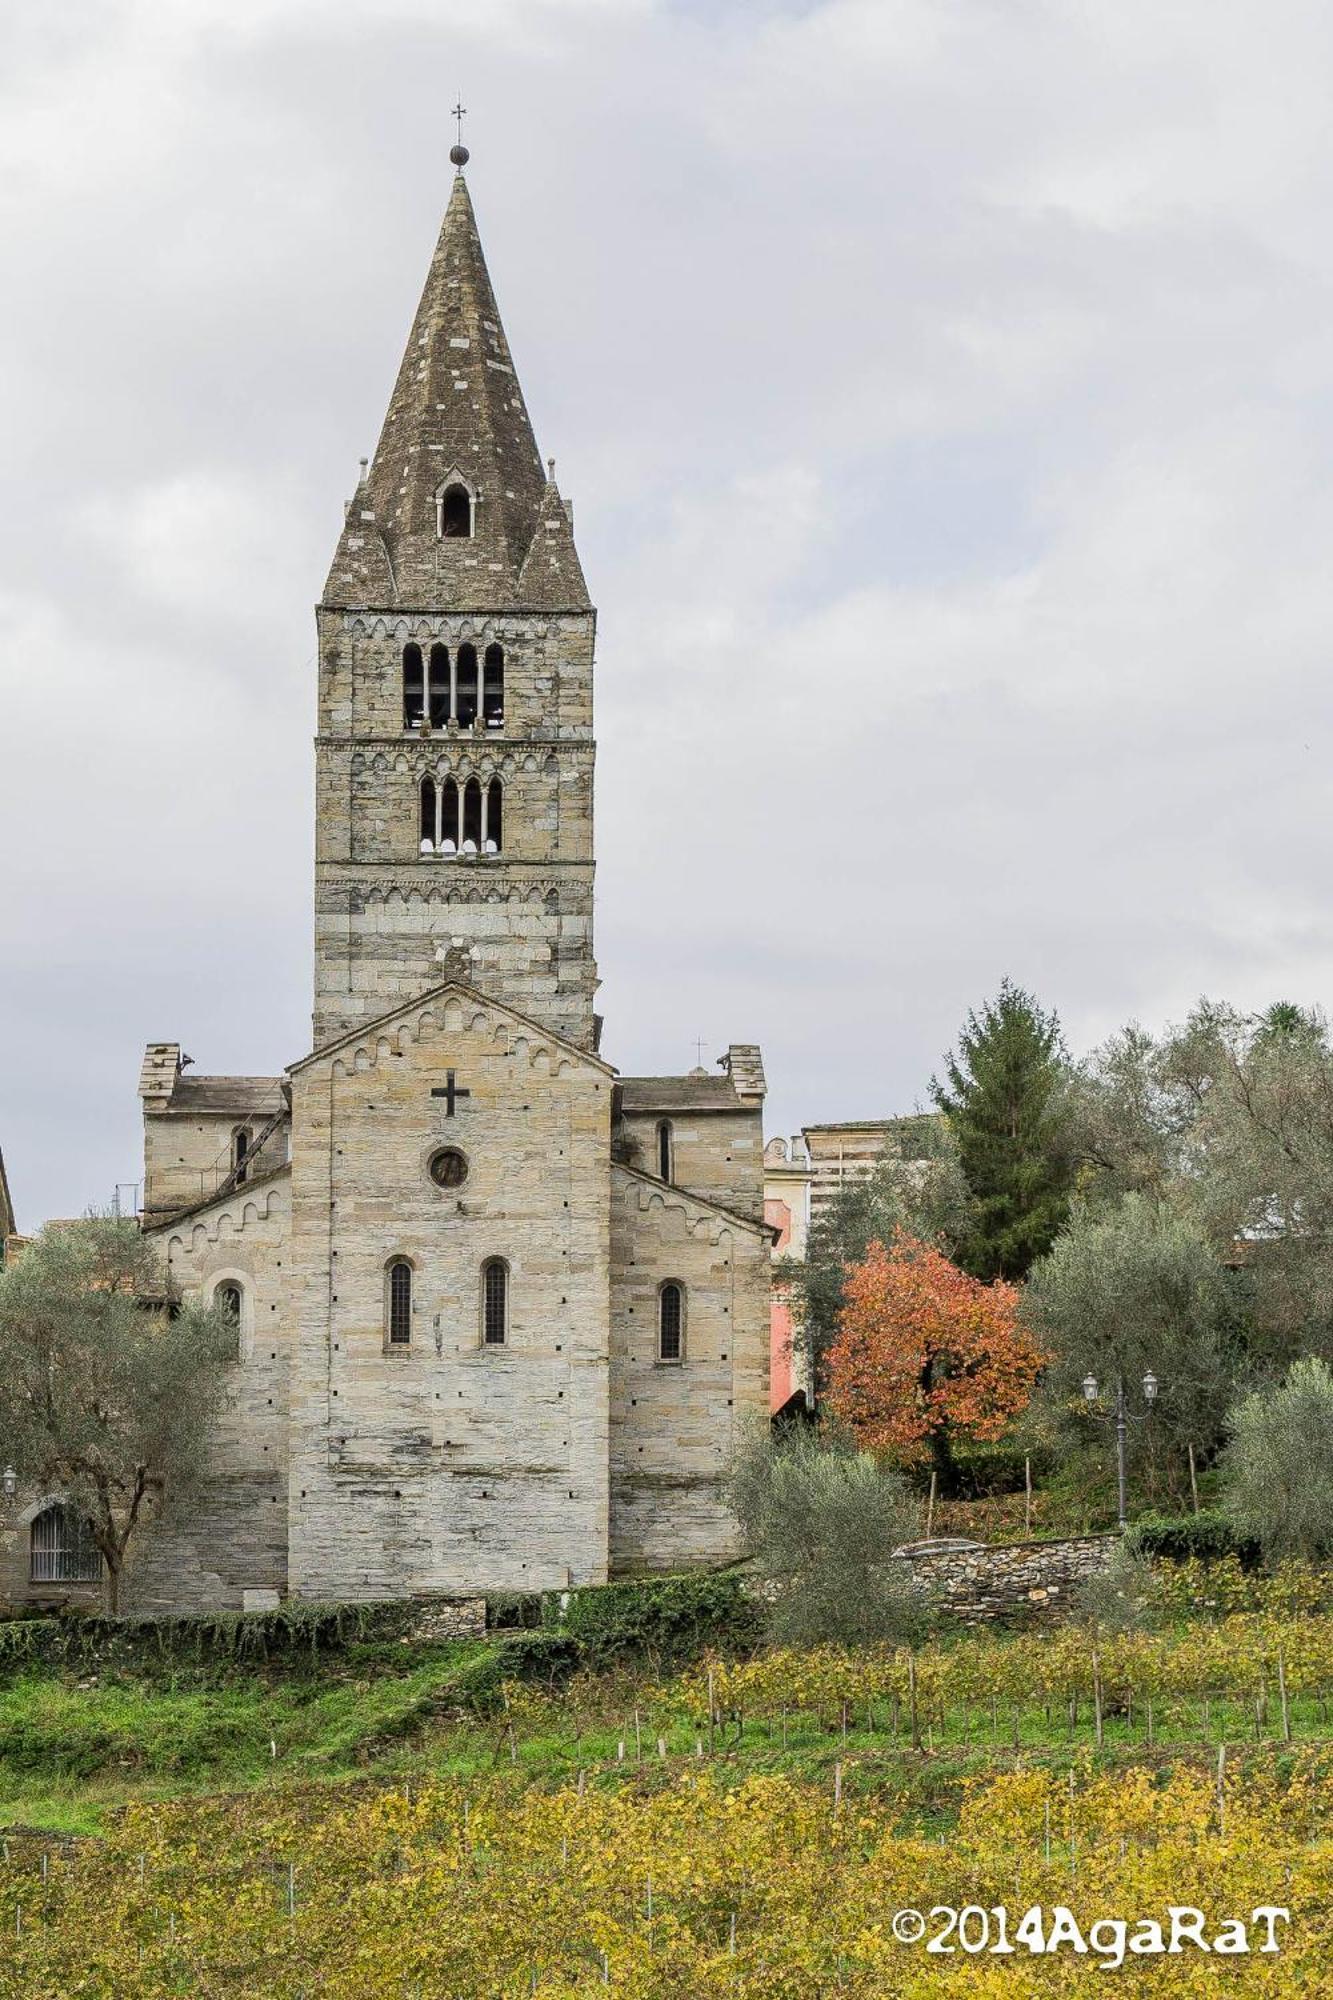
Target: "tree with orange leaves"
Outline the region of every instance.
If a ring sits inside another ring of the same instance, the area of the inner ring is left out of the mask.
[[[954,1481],[952,1442],[958,1438],[994,1441],[1026,1407],[1046,1356],[1019,1323],[1017,1287],[1002,1281],[985,1284],[964,1273],[935,1247],[898,1230],[887,1250],[881,1242],[871,1243],[863,1260],[847,1268],[837,1334],[827,1357],[830,1411],[851,1429],[862,1448],[889,1451],[908,1464],[930,1457],[946,1492]]]

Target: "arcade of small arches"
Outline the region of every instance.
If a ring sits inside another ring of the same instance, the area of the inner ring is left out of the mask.
[[[419,854],[445,859],[483,855],[497,856],[503,848],[503,787],[498,776],[483,784],[475,775],[460,786],[451,776],[438,782],[429,775],[421,781],[419,793]]]
[[[425,653],[419,643],[411,640],[403,647],[403,728],[414,733],[427,724],[432,728],[481,728],[498,731],[504,727],[504,650],[497,641],[487,645],[479,663],[477,647],[467,640],[451,651],[443,642],[433,642]]]

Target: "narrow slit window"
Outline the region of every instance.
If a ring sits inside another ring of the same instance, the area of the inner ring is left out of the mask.
[[[437,834],[437,794],[435,780],[429,776],[422,780],[420,791],[420,825],[419,834],[420,852],[424,854],[434,851]]]
[[[399,1259],[390,1264],[388,1272],[387,1327],[388,1340],[391,1345],[409,1345],[411,1338],[412,1301],[412,1268],[406,1260]]]
[[[501,853],[503,842],[503,810],[501,781],[496,777],[489,781],[486,798],[486,836],[483,851],[493,854]]]
[[[423,661],[420,645],[409,643],[403,649],[403,684],[404,726],[410,729],[418,727],[425,717]]]
[[[478,710],[478,666],[476,648],[470,643],[465,643],[458,648],[456,659],[457,679],[457,721],[460,727],[471,727],[476,721]]]
[[[683,1357],[683,1293],[680,1284],[671,1281],[661,1287],[659,1295],[659,1324],[658,1357],[663,1362],[679,1362]]]
[[[98,1582],[102,1574],[102,1559],[86,1520],[66,1506],[57,1504],[46,1508],[33,1519],[30,1534],[30,1580],[34,1583]]]
[[[458,852],[460,832],[459,825],[459,797],[458,786],[453,778],[446,778],[443,783],[441,791],[440,828],[440,851],[448,856]]]
[[[248,1168],[251,1136],[248,1128],[238,1128],[233,1135],[232,1164],[236,1186],[243,1186],[248,1178]]]
[[[439,531],[442,538],[469,538],[472,533],[472,504],[471,497],[466,487],[460,483],[454,483],[446,488],[439,501]]]
[[[482,835],[481,826],[481,787],[478,779],[474,777],[467,781],[463,791],[462,853],[476,854],[480,851]]]
[[[663,1119],[658,1122],[656,1130],[657,1152],[657,1172],[660,1179],[670,1182],[673,1178],[673,1135],[671,1121]]]
[[[487,727],[497,729],[504,725],[504,649],[496,642],[486,648],[484,659],[483,684],[483,717]]]
[[[508,1327],[508,1267],[502,1258],[492,1258],[483,1265],[483,1340],[485,1345],[496,1346],[506,1344]]]
[[[431,726],[436,728],[445,726],[449,718],[449,658],[447,649],[443,644],[437,643],[431,646],[429,657],[428,703]]]

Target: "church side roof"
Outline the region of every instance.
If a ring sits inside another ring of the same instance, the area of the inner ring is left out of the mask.
[[[144,1219],[143,1228],[146,1235],[157,1235],[177,1226],[183,1221],[201,1216],[211,1209],[248,1200],[258,1191],[292,1172],[292,1161],[287,1160],[262,1172],[256,1172],[239,1188],[229,1180],[212,1194],[187,1206]]]
[[[373,604],[379,607],[512,608],[521,600],[520,579],[526,567],[537,607],[587,610],[588,596],[562,504],[559,528],[551,534],[547,481],[490,280],[466,180],[458,172],[374,455],[351,504],[323,597],[326,604]],[[455,478],[469,489],[475,502],[472,536],[439,536],[435,498]]]
[[[766,1239],[776,1242],[782,1232],[775,1225],[727,1206],[704,1194],[674,1182],[666,1182],[624,1162],[612,1161],[612,1174],[619,1174],[649,1189],[655,1190],[667,1201],[678,1201],[684,1205],[713,1214]]]
[[[691,1112],[735,1112],[744,1108],[729,1076],[715,1076],[705,1073],[698,1075],[647,1077],[624,1077],[616,1086],[617,1109],[631,1115]]]
[[[272,1115],[282,1108],[284,1101],[284,1081],[283,1077],[217,1076],[182,1073],[176,1077],[170,1098],[163,1109],[169,1114],[199,1114]]]
[[[0,1152],[0,1261],[3,1261],[3,1243],[6,1238],[16,1234],[16,1223],[3,1156]]]

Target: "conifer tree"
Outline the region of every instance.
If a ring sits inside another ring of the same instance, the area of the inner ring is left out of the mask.
[[[1005,979],[995,1000],[968,1014],[955,1052],[946,1057],[944,1082],[932,1078],[932,1099],[947,1118],[973,1206],[970,1228],[954,1252],[960,1267],[983,1281],[1023,1278],[1034,1261],[1050,1248],[1067,1215],[1074,1168],[1068,1140],[1068,1064],[1057,1015],[1044,1012],[1032,995]]]

